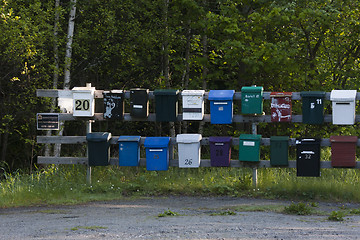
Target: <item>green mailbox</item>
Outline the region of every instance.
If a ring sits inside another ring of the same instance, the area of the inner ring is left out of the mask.
[[[288,166],[288,157],[289,151],[288,149],[289,145],[289,137],[287,136],[271,136],[270,139],[270,162],[271,166]]]
[[[241,90],[241,99],[242,101],[241,106],[241,110],[243,114],[262,114],[263,112],[263,87],[252,86],[250,87],[242,87]]]
[[[156,106],[155,105],[156,117],[156,121],[161,122],[173,122],[177,121],[178,109],[178,96],[179,90],[167,89],[158,89],[153,92],[155,96],[155,100]]]
[[[241,161],[254,162],[258,162],[260,158],[260,147],[261,135],[243,134],[241,134],[239,138],[239,160]]]
[[[105,166],[109,165],[110,157],[110,145],[111,133],[105,132],[96,132],[92,133],[87,133],[86,137],[88,148],[88,165],[91,166]]]
[[[302,98],[302,118],[303,123],[312,124],[322,124],[324,121],[324,102],[325,92],[321,91],[311,91],[307,92],[302,92],[300,93]]]

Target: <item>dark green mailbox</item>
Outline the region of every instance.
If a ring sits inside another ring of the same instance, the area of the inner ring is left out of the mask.
[[[239,160],[242,161],[254,162],[258,162],[260,158],[260,147],[261,135],[243,134],[241,134],[239,138]]]
[[[289,150],[288,152],[289,142],[289,137],[287,136],[271,136],[270,139],[270,164],[273,166],[288,166],[288,156]]]
[[[156,106],[155,105],[156,117],[156,121],[161,122],[173,122],[177,121],[178,109],[178,96],[179,90],[167,89],[158,89],[153,92],[155,96],[155,100]]]
[[[91,166],[105,166],[109,165],[110,157],[110,144],[109,140],[111,139],[111,133],[105,132],[96,132],[92,133],[87,133],[86,138],[88,146],[88,165]]]
[[[242,101],[241,104],[241,112],[244,114],[262,114],[263,112],[263,87],[252,86],[250,87],[242,87],[241,92],[241,97]]]
[[[135,118],[147,118],[149,113],[149,89],[135,88],[131,89],[130,90],[130,115]]]
[[[324,102],[325,92],[321,91],[310,91],[308,92],[301,92],[302,102],[302,111],[303,123],[312,124],[322,124],[324,121]]]

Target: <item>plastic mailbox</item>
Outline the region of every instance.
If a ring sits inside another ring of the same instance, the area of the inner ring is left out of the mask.
[[[241,161],[254,162],[258,162],[260,159],[260,147],[261,135],[243,134],[241,134],[239,138],[239,160]]]
[[[109,91],[105,91],[103,92],[104,106],[104,119],[121,120],[123,119],[124,111],[124,94],[122,90],[113,90]]]
[[[320,176],[320,139],[304,138],[299,138],[301,139],[296,139],[296,148],[297,158],[296,162],[297,170],[297,176],[301,176],[318,177]]]
[[[273,92],[270,94],[271,102],[271,121],[274,122],[291,122],[292,112],[292,103],[291,99],[292,95],[292,92]]]
[[[89,87],[75,87],[72,89],[73,95],[73,116],[80,117],[90,117],[94,116],[94,112],[95,106],[94,101],[95,87],[87,86]]]
[[[332,167],[355,167],[356,165],[356,149],[358,138],[357,136],[332,136],[330,137],[331,147],[331,163]]]
[[[263,112],[263,87],[259,86],[260,87],[254,86],[250,86],[252,87],[242,87],[241,90],[241,97],[242,101],[241,106],[241,110],[243,114],[262,114]]]
[[[183,90],[181,94],[182,96],[183,117],[183,120],[202,120],[204,115],[204,97],[205,91],[203,90]]]
[[[200,142],[202,138],[202,134],[178,134],[176,138],[176,140],[178,144],[179,166],[181,168],[196,168],[200,166],[200,159],[201,147]]]
[[[155,105],[156,111],[156,121],[161,122],[173,122],[177,121],[178,109],[178,95],[179,91],[177,90],[168,89],[166,90],[162,89],[158,89],[154,91],[156,106]]]
[[[86,138],[88,146],[88,165],[91,166],[105,166],[109,165],[110,157],[110,145],[111,133],[105,132],[96,132],[92,133],[87,133]]]
[[[146,167],[148,171],[164,171],[168,170],[169,166],[169,147],[170,137],[146,137],[144,144],[146,151]]]
[[[232,123],[233,113],[233,98],[235,91],[236,90],[210,90],[209,94],[208,99],[210,102],[210,112],[211,124],[230,124]]]
[[[139,166],[140,156],[140,141],[141,137],[139,136],[121,136],[118,138],[119,150],[119,166]]]
[[[332,102],[332,106],[333,110],[332,117],[333,124],[340,125],[353,125],[355,122],[355,103],[357,91],[355,90],[332,90],[330,95],[330,99]]]
[[[273,166],[288,166],[288,159],[289,149],[288,151],[289,143],[289,137],[287,136],[271,136],[270,139],[270,164]]]
[[[135,88],[131,89],[130,90],[130,116],[131,116],[135,118],[147,118],[149,114],[149,89]]]
[[[232,138],[230,137],[209,137],[210,153],[211,166],[216,167],[227,167],[230,165],[231,153],[231,144]]]
[[[302,122],[308,124],[322,124],[324,121],[324,102],[325,92],[321,91],[310,91],[308,92],[302,92],[300,93],[302,98]]]

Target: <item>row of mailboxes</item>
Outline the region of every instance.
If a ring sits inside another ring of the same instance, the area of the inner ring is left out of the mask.
[[[314,138],[298,138],[296,141],[296,164],[298,176],[320,176],[320,146],[321,140]],[[331,148],[331,167],[356,167],[356,149],[358,138],[355,136],[330,136]],[[144,142],[144,146],[146,150],[146,167],[148,171],[157,170],[167,170],[169,166],[169,151],[170,137],[147,137]],[[184,168],[196,168],[200,166],[201,152],[201,144],[202,136],[199,134],[180,134],[175,138],[178,145],[179,167]],[[89,166],[105,166],[109,164],[110,156],[109,148],[110,146],[111,133],[98,132],[87,134]],[[209,137],[210,153],[210,158],[211,166],[216,167],[226,167],[230,166],[231,155],[232,137]],[[119,150],[119,166],[138,166],[140,159],[140,136],[121,136],[118,138]],[[260,158],[261,135],[241,134],[239,138],[239,160],[245,162],[258,162]],[[273,166],[288,166],[289,144],[289,137],[285,136],[272,136],[270,139],[270,164]]]
[[[63,92],[59,93],[59,104],[62,108],[67,110],[77,117],[92,117],[94,114],[94,99],[95,87],[87,86],[89,87],[74,87],[71,96],[63,96]],[[332,118],[333,124],[346,125],[350,125],[355,123],[355,114],[356,90],[332,90],[330,96],[333,111]],[[232,123],[233,115],[233,102],[234,90],[210,90],[208,98],[210,102],[210,116],[212,124],[228,124]],[[155,103],[156,121],[163,122],[173,122],[177,121],[178,109],[178,100],[179,90],[165,89],[160,89],[153,92],[155,99]],[[314,124],[322,124],[324,120],[324,104],[325,92],[315,91],[309,92],[301,92],[302,101],[303,123]],[[204,115],[204,90],[185,90],[181,92],[182,98],[183,116],[183,120],[202,120]],[[270,94],[271,104],[271,122],[290,122],[292,117],[292,92],[273,92]],[[262,114],[263,110],[263,88],[254,86],[252,87],[242,87],[241,110],[243,114]],[[103,91],[104,103],[104,119],[123,119],[124,111],[124,92],[121,90]],[[149,89],[135,88],[137,89],[130,89],[130,115],[135,118],[147,118],[149,114]]]

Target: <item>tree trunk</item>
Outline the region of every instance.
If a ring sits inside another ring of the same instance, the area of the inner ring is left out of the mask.
[[[58,41],[57,37],[58,33],[59,17],[59,12],[60,0],[55,0],[55,8],[54,29],[54,41],[53,45],[54,57],[54,64],[53,85],[53,89],[57,89],[58,85],[59,73],[59,64],[58,45]],[[50,156],[51,146],[51,144],[46,144],[45,147],[45,156]],[[56,104],[56,100],[57,99],[53,98],[50,112],[53,113],[55,109]],[[53,131],[49,130],[46,132],[46,136],[51,136]]]
[[[191,32],[191,28],[190,23],[191,25],[191,20],[189,20],[188,23],[186,34],[186,40],[185,59],[185,71],[183,83],[183,89],[188,89],[189,82],[190,76],[190,59],[191,43],[191,39],[192,37]],[[188,124],[186,121],[182,123],[183,127],[183,132],[186,133],[188,132]]]
[[[207,31],[207,27],[205,27],[204,32],[203,38],[202,39],[202,43],[203,47],[202,54],[204,59],[208,60],[208,46],[207,48],[208,41],[206,31]],[[203,66],[202,79],[202,89],[206,91],[207,89],[207,75],[209,70],[208,69],[207,64],[204,64]],[[204,121],[201,121],[199,124],[198,132],[199,134],[203,134],[204,127],[205,123]],[[203,2],[206,3],[206,1]]]
[[[71,65],[72,51],[72,43],[73,39],[75,22],[76,8],[76,0],[71,0],[71,7],[68,26],[67,42],[66,49],[65,61],[64,82],[63,89],[65,90],[69,90],[70,88],[71,77],[70,72]],[[60,156],[61,150],[61,144],[59,144],[55,146],[54,152],[55,156]],[[63,135],[64,127],[64,122],[60,121],[59,125],[60,129],[58,135],[61,136]]]

